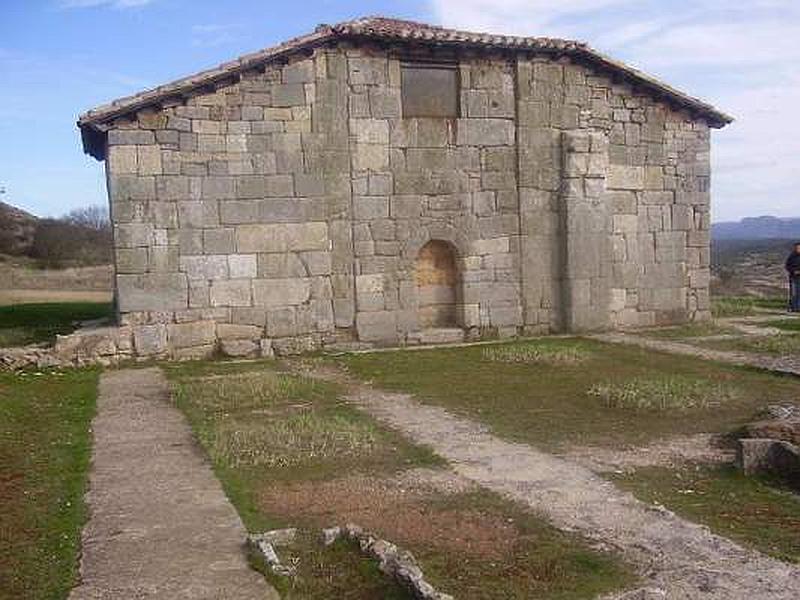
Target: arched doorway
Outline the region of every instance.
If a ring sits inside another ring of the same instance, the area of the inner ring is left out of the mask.
[[[418,296],[418,321],[421,328],[457,327],[458,281],[458,274],[455,249],[450,243],[440,240],[431,240],[420,249],[415,263],[415,274]]]

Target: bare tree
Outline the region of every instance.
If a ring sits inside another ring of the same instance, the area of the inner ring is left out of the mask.
[[[72,210],[61,219],[74,225],[87,228],[98,231],[104,231],[110,228],[109,214],[106,207],[98,205],[93,205]]]
[[[112,259],[111,227],[107,210],[100,206],[89,206],[70,211],[67,215],[57,219],[46,219],[39,221],[34,238],[31,255],[46,265],[56,267],[110,263]]]

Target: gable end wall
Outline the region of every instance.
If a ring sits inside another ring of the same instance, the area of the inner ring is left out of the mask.
[[[115,242],[117,296],[122,324],[132,325],[137,354],[182,357],[208,354],[220,345],[228,354],[253,355],[268,351],[291,352],[349,340],[408,344],[419,330],[414,265],[418,250],[430,239],[446,240],[455,250],[460,275],[459,322],[471,335],[533,333],[675,322],[708,317],[709,127],[580,65],[537,58],[479,55],[460,57],[461,94],[459,119],[403,119],[400,104],[400,57],[384,49],[340,46],[242,77],[238,83],[190,98],[184,105],[141,113],[133,120],[116,122],[108,134],[107,175]]]

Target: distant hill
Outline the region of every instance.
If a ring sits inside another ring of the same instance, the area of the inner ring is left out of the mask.
[[[23,210],[0,201],[0,253],[18,256],[29,254],[32,248],[39,218]]]
[[[737,222],[724,222],[712,224],[712,239],[717,240],[800,240],[800,218],[780,218],[769,216],[745,218]]]

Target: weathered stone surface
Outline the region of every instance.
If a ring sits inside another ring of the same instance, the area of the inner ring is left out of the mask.
[[[751,423],[745,426],[745,432],[747,437],[752,438],[761,438],[778,440],[788,442],[800,447],[800,419],[796,418],[786,418],[784,419],[772,419]]]
[[[216,325],[214,321],[199,321],[195,322],[182,324],[167,324],[167,330],[168,342],[171,348],[185,348],[200,347],[214,344],[216,340]]]
[[[153,325],[141,325],[133,328],[134,347],[138,356],[151,356],[163,354],[168,348],[166,324],[155,324]]]
[[[123,312],[129,312],[153,310],[174,310],[188,307],[188,284],[185,275],[180,273],[150,273],[146,274],[134,275],[119,274],[116,279],[117,283],[119,310]]]
[[[251,286],[251,281],[248,279],[230,279],[232,280],[212,281],[210,289],[210,302],[211,306],[224,307],[246,307],[252,305]]]
[[[328,250],[329,244],[327,223],[319,222],[299,223],[243,225],[236,227],[237,251],[247,253]]]
[[[220,339],[220,350],[224,355],[232,357],[257,357],[261,355],[261,350],[260,343],[257,341],[242,339]]]
[[[391,311],[377,311],[373,312],[361,312],[356,315],[356,326],[359,337],[359,339],[365,341],[396,342],[398,337],[397,324],[397,317],[395,313]]]
[[[309,300],[311,289],[311,281],[307,278],[283,279],[254,279],[252,283],[254,305],[267,307],[290,306],[299,305]]]
[[[583,64],[566,64],[544,57],[508,59],[460,57],[459,119],[403,117],[401,62],[390,52],[374,48],[324,49],[247,75],[242,81],[196,94],[187,104],[145,111],[109,128],[108,179],[114,230],[121,316],[146,325],[156,312],[164,322],[218,321],[260,325],[268,336],[306,340],[279,344],[293,348],[343,335],[379,342],[417,339],[427,305],[416,281],[420,248],[433,239],[452,245],[457,266],[448,297],[459,299],[453,323],[476,336],[481,332],[554,331],[568,327],[594,328],[700,319],[709,311],[709,126]]]
[[[780,477],[796,486],[800,486],[800,448],[788,442],[771,439],[748,438],[739,440],[737,452],[737,458],[739,465],[746,475],[756,475],[767,474]]]

